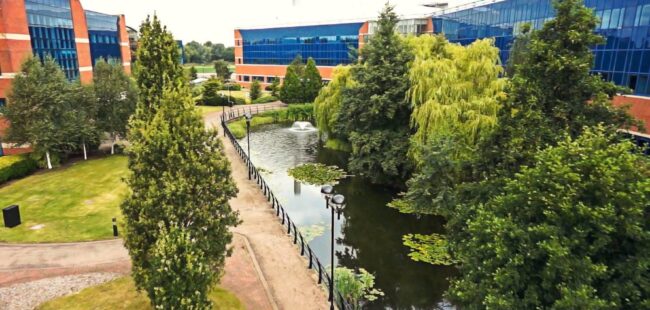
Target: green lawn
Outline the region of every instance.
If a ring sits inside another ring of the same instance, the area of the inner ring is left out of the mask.
[[[22,224],[12,229],[0,227],[0,242],[64,242],[98,240],[112,238],[112,227],[111,218],[116,217],[121,220],[120,204],[128,192],[127,186],[122,180],[128,173],[126,156],[115,156],[77,162],[65,167],[30,176],[0,188],[0,206],[5,207],[17,203],[20,207]],[[29,229],[37,225],[44,225],[39,229]]]
[[[85,289],[78,293],[56,299],[40,305],[37,309],[41,310],[56,309],[65,309],[69,310],[82,309],[104,309],[108,310],[119,309],[151,309],[149,301],[144,293],[138,293],[135,288],[133,281],[130,277],[124,277],[101,285]],[[243,310],[245,308],[235,295],[221,288],[217,287],[210,293],[210,298],[213,302],[213,309]]]
[[[229,95],[230,92],[230,94],[231,96],[244,99],[248,101],[249,97],[249,92],[248,90],[234,91],[223,90],[218,92],[221,94],[225,95]]]
[[[205,65],[193,64],[185,64],[184,67],[185,70],[190,70],[190,69],[193,65],[196,69],[198,73],[215,73],[215,69],[213,65],[208,65],[210,64]]]
[[[221,112],[223,109],[223,107],[219,106],[205,106],[199,105],[201,106],[196,106],[196,107],[200,112],[203,115],[213,112]]]

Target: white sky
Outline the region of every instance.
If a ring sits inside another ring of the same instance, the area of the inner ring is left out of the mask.
[[[155,12],[174,34],[175,38],[188,42],[192,40],[203,42],[209,40],[216,43],[223,43],[227,46],[233,46],[233,29],[240,28],[283,25],[301,23],[315,23],[356,19],[367,19],[376,17],[387,0],[170,0],[80,0],[85,9],[111,14],[126,14],[127,25],[137,29],[146,16]],[[421,7],[421,3],[446,2],[451,6],[472,1],[470,0],[392,0],[391,3],[396,6],[397,13],[401,15],[414,15],[430,13],[436,9]]]

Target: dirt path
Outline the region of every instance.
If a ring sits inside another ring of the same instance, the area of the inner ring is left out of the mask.
[[[328,303],[325,291],[317,285],[316,274],[307,268],[307,262],[302,258],[279,222],[268,202],[254,182],[248,180],[247,169],[228,140],[221,135],[227,156],[232,164],[233,176],[239,189],[239,194],[235,199],[231,200],[231,204],[234,209],[239,211],[243,223],[234,230],[247,236],[259,260],[262,272],[267,280],[280,309],[328,309]],[[214,112],[205,116],[206,123],[219,127],[220,112]],[[279,106],[280,104],[274,103],[262,106]]]

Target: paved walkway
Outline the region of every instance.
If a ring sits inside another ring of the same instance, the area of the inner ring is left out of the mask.
[[[280,309],[325,309],[329,308],[326,292],[317,285],[316,274],[311,270],[307,269],[307,261],[302,258],[276,217],[275,213],[257,186],[255,182],[248,180],[247,169],[230,142],[220,134],[225,147],[225,152],[232,165],[232,174],[239,190],[238,196],[230,202],[234,209],[239,211],[243,223],[233,230],[247,236],[260,263],[261,269],[270,286],[273,295]],[[221,112],[214,112],[205,116],[206,123],[219,127]],[[281,106],[280,102],[271,104],[259,105],[259,107]]]

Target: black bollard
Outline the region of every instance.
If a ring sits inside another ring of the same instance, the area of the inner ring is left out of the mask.
[[[118,229],[116,221],[116,218],[114,218],[112,219],[113,231],[113,236],[117,238],[118,236]]]

